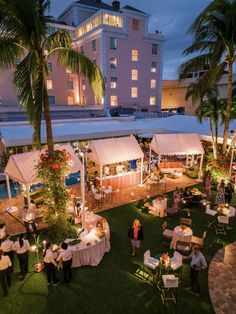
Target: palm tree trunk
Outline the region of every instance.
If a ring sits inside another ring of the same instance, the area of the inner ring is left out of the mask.
[[[53,135],[52,130],[51,115],[50,111],[50,107],[46,85],[44,84],[43,102],[44,112],[45,121],[46,127],[46,133],[48,150],[49,154],[53,154],[54,148]]]
[[[225,116],[225,124],[224,128],[223,141],[222,150],[223,154],[226,153],[228,137],[230,121],[231,108],[232,96],[232,83],[233,79],[232,70],[232,64],[230,56],[229,56],[228,75],[228,87],[227,102]]]
[[[213,131],[213,125],[211,117],[210,119],[210,132],[212,140],[212,144],[213,150],[214,159],[217,159],[217,154],[215,142]]]
[[[215,122],[215,142],[216,156],[216,160],[218,157],[218,120],[216,124]]]

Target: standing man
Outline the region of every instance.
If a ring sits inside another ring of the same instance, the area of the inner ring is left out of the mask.
[[[30,225],[37,236],[37,229],[35,221],[35,213],[33,209],[34,208],[28,208],[28,206],[24,206],[23,210],[21,212],[21,216],[27,231],[27,235],[29,239],[30,235]]]
[[[5,256],[9,256],[9,257],[11,261],[12,266],[11,267],[11,274],[13,271],[14,255],[15,245],[14,247],[14,242],[10,240],[10,235],[8,234],[7,233],[3,242],[2,242],[0,247],[3,252]]]
[[[57,259],[58,263],[61,259],[62,261],[63,270],[64,282],[66,283],[71,281],[72,279],[72,250],[69,248],[68,247],[67,243],[63,242],[61,245],[61,248],[62,250],[59,255]]]
[[[10,272],[11,262],[9,257],[3,255],[3,252],[4,251],[0,250],[0,279],[3,292],[5,298],[8,294],[8,288],[10,287],[11,283],[11,277]]]
[[[200,251],[199,246],[195,245],[192,250],[192,253],[187,257],[183,257],[183,259],[186,259],[190,260],[190,266],[191,264],[190,271],[191,285],[188,289],[188,290],[192,290],[196,295],[196,296],[200,296],[200,288],[198,280],[199,271],[200,271],[206,268],[207,266],[207,264],[205,258],[201,252]]]

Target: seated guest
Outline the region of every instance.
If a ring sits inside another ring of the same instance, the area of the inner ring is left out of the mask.
[[[189,187],[186,187],[183,193],[183,196],[184,200],[188,203],[190,203],[193,197],[192,193]]]
[[[33,230],[36,235],[38,234],[36,225],[35,220],[35,213],[33,209],[32,208],[28,208],[28,206],[24,206],[23,210],[21,212],[21,216],[27,231],[27,236],[30,237],[30,226],[31,226]]]
[[[13,272],[14,255],[15,245],[14,247],[14,242],[10,240],[10,235],[8,234],[7,233],[3,242],[2,242],[0,247],[2,251],[3,251],[5,256],[9,256],[10,259],[12,264],[11,268],[11,272]]]

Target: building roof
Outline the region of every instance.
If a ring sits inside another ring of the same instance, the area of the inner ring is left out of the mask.
[[[184,155],[201,154],[205,153],[201,142],[200,136],[197,134],[156,134],[153,138],[151,142],[151,147],[153,151],[159,155]]]
[[[148,14],[144,12],[135,8],[128,5],[127,5],[121,9],[125,9],[128,10],[133,11],[144,14]]]
[[[90,148],[92,152],[88,154],[88,158],[100,165],[111,164],[122,162],[130,160],[139,159],[145,157],[135,137],[129,136],[130,137],[114,138],[98,140],[91,141],[89,144],[89,148]]]
[[[52,18],[48,18],[47,21],[47,23],[52,23],[62,25],[66,25],[68,24],[64,21],[59,20]]]
[[[6,167],[4,171],[5,174],[12,178],[16,181],[26,185],[29,185],[40,182],[40,180],[37,176],[35,167],[38,163],[41,154],[45,152],[45,149],[40,151],[32,151],[24,153],[11,155],[9,159]],[[73,147],[69,144],[63,144],[65,145],[60,145],[55,146],[55,149],[60,150],[66,149],[72,157],[72,164],[70,168],[70,173],[75,173],[81,170],[82,166],[80,161],[74,152]]]
[[[102,9],[114,11],[118,11],[117,9],[112,6],[102,2],[98,2],[95,0],[80,0],[75,2],[78,4],[81,4],[92,7],[99,9]]]

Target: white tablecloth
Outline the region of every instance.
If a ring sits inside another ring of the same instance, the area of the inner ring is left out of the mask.
[[[154,206],[150,206],[149,209],[150,209],[149,213],[155,216],[159,216],[162,217],[166,216],[167,200],[168,199],[164,199],[160,200],[155,199],[152,201],[152,205]]]
[[[173,237],[171,242],[171,246],[169,246],[173,249],[176,249],[177,243],[178,241],[187,242],[191,242],[192,237],[193,233],[192,229],[188,227],[183,231],[182,232],[181,226],[176,226],[173,231]]]

